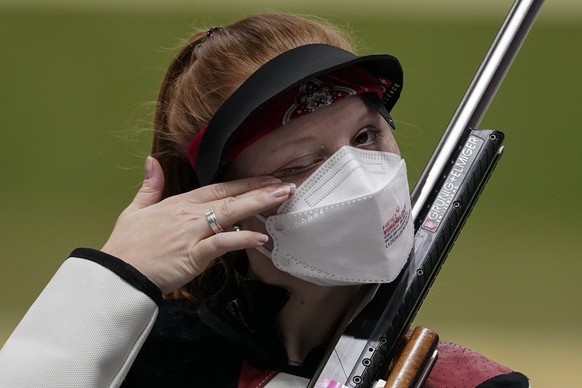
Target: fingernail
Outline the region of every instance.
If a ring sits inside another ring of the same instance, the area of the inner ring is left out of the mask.
[[[271,195],[277,198],[280,197],[286,196],[294,192],[295,192],[296,186],[294,183],[286,183],[285,185],[277,187],[277,188],[272,191],[271,190]]]
[[[257,236],[257,241],[261,244],[266,244],[264,243],[268,242],[269,238],[268,236],[264,234],[261,234]]]
[[[263,186],[267,186],[275,184],[278,184],[282,182],[280,179],[272,177],[267,177],[269,178],[265,178],[261,181],[261,185]]]
[[[146,158],[144,175],[146,180],[147,180],[153,177],[153,158],[150,156],[149,156]]]

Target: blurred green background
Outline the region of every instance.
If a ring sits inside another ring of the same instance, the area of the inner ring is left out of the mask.
[[[176,47],[196,28],[229,23],[248,14],[270,11],[287,11],[320,16],[350,31],[358,38],[360,53],[386,52],[398,56],[405,69],[405,91],[393,114],[398,126],[397,137],[414,183],[475,72],[512,1],[477,1],[365,0],[353,1],[166,1],[0,1],[0,112],[2,136],[0,158],[1,187],[0,338],[1,345],[69,252],[77,246],[101,247],[120,212],[131,200],[141,182],[143,161],[149,150],[152,109],[164,71]],[[577,369],[582,362],[582,312],[580,307],[582,263],[581,213],[579,202],[582,132],[578,118],[582,80],[582,5],[579,1],[557,0],[547,2],[480,127],[506,131],[506,152],[415,321],[435,329],[444,340],[461,343],[530,376],[534,387],[582,387],[582,377]]]

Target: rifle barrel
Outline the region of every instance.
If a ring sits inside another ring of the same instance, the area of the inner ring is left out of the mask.
[[[450,156],[461,140],[466,128],[475,129],[479,124],[511,64],[529,31],[543,3],[543,0],[516,0],[510,10],[471,83],[449,123],[443,135],[419,179],[412,194],[412,219],[417,220],[422,210],[426,208],[431,192],[442,175]]]

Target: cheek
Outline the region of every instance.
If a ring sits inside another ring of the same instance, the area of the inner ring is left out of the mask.
[[[400,151],[397,143],[393,135],[391,130],[390,130],[388,131],[387,131],[383,139],[382,144],[382,151],[385,151],[400,155]]]
[[[238,223],[243,230],[249,230],[258,232],[262,233],[266,233],[266,229],[264,224],[255,217],[250,217],[243,220],[242,220]]]

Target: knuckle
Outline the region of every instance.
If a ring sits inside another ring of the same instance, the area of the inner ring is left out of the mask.
[[[226,253],[225,245],[225,235],[221,233],[214,235],[213,238],[208,242],[211,244],[211,248],[214,253],[214,255],[213,256],[217,257],[221,256]]]
[[[185,264],[186,268],[191,272],[193,276],[197,276],[201,274],[206,269],[207,265],[204,261],[204,259],[199,253],[194,250],[191,250],[189,256],[188,260]]]
[[[270,190],[265,190],[260,193],[262,194],[258,196],[258,201],[263,205],[268,205],[273,204],[274,201],[276,201],[276,198],[272,195]]]
[[[262,190],[262,191],[253,196],[252,198],[254,206],[261,209],[269,208],[273,206],[274,206],[274,200],[276,200],[276,198],[272,196],[268,190]]]
[[[185,255],[187,258],[183,264],[185,268],[185,270],[192,274],[195,277],[199,275],[204,272],[208,265],[210,260],[207,257],[208,255],[204,253],[204,250],[201,251],[199,246],[196,246],[199,244],[195,244],[188,249]]]
[[[234,212],[233,202],[236,200],[232,197],[228,197],[223,200],[220,207],[220,212],[224,217],[229,218],[233,216]]]
[[[227,187],[225,183],[218,183],[213,186],[214,193],[217,199],[218,198],[225,198],[229,196]]]
[[[253,178],[247,180],[246,183],[247,187],[247,191],[251,191],[261,187],[262,186],[262,182],[261,178],[257,177],[253,177]]]

